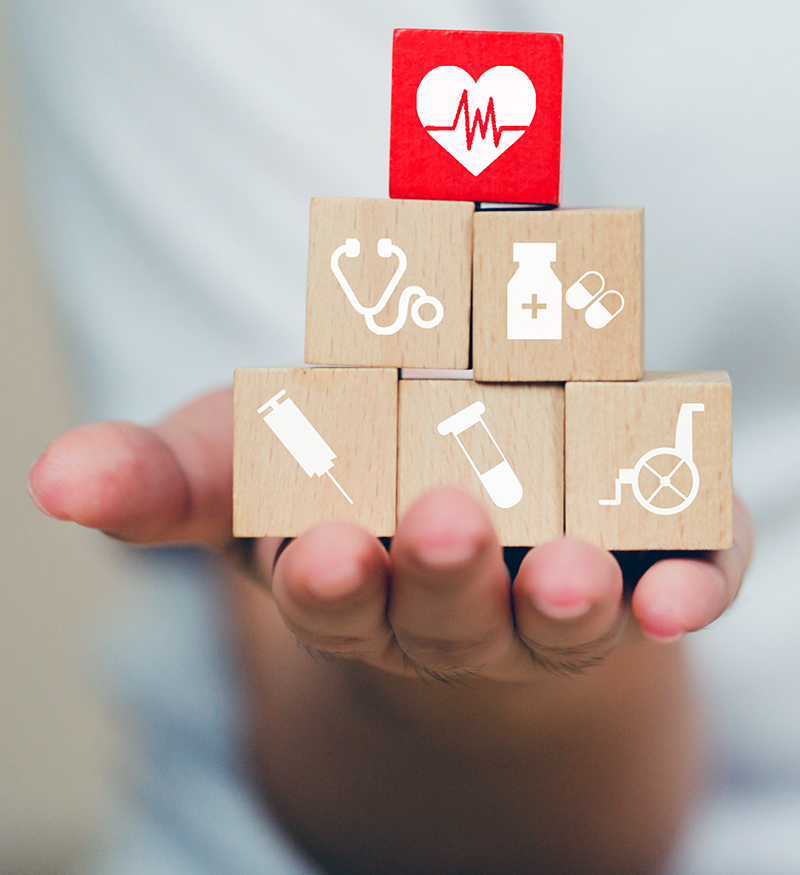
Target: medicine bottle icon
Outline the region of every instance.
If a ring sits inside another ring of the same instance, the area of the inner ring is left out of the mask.
[[[507,285],[507,339],[562,339],[562,284],[550,266],[556,259],[557,244],[553,243],[513,243],[513,260],[520,265]]]

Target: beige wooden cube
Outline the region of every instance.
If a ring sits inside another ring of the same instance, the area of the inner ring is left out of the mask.
[[[487,211],[474,214],[473,336],[473,366],[476,380],[501,381],[638,380],[643,372],[643,209],[574,209],[542,211]]]
[[[725,372],[652,372],[636,383],[575,382],[566,384],[566,533],[612,550],[705,550],[727,548],[732,545],[732,392],[729,377]]]
[[[563,460],[564,388],[556,385],[487,384],[464,380],[401,380],[399,387],[398,442],[398,517],[422,494],[436,485],[456,485],[485,503],[503,545],[537,545],[563,533]]]
[[[394,533],[395,519],[397,430],[397,370],[324,368],[290,369],[248,368],[235,371],[234,383],[234,536],[296,536],[316,523],[335,519],[359,524],[376,536],[388,536]]]
[[[309,363],[379,367],[468,368],[469,357],[473,203],[411,200],[316,198],[311,201],[305,357]]]

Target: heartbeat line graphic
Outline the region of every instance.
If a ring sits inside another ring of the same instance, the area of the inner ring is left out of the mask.
[[[494,146],[499,147],[501,136],[505,131],[527,131],[528,125],[513,125],[497,126],[493,97],[489,98],[484,116],[480,109],[476,110],[474,117],[470,124],[468,90],[464,89],[461,96],[452,125],[446,126],[438,126],[428,125],[423,128],[428,132],[453,131],[457,129],[462,112],[467,151],[471,150],[477,133],[479,130],[481,139],[485,140],[491,122],[492,136]]]
[[[536,91],[528,76],[516,67],[499,65],[486,70],[476,82],[463,68],[450,65],[442,65],[431,70],[424,76],[417,88],[416,99],[417,116],[424,131],[470,173],[476,177],[529,131],[536,109]],[[510,120],[516,124],[499,124]],[[452,119],[452,124],[441,124]]]

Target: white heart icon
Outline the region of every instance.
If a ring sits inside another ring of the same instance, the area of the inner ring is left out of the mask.
[[[489,69],[476,81],[462,68],[455,66],[440,66],[429,71],[421,81],[417,90],[417,114],[424,128],[438,143],[473,175],[478,176],[525,133],[532,121],[536,108],[536,90],[527,75],[514,66],[497,66]]]

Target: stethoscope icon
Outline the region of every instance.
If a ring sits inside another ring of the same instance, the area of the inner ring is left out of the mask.
[[[347,238],[345,244],[337,248],[332,254],[330,264],[333,273],[354,309],[364,317],[369,330],[378,335],[391,335],[397,333],[404,325],[407,320],[410,300],[416,296],[416,300],[411,305],[411,318],[419,328],[433,328],[441,322],[444,313],[442,304],[438,299],[428,294],[419,286],[409,286],[402,291],[398,307],[397,318],[392,325],[384,327],[376,324],[374,317],[385,309],[391,296],[399,284],[407,268],[407,258],[402,249],[394,245],[390,238],[381,238],[377,244],[377,254],[383,258],[389,258],[393,255],[398,256],[398,265],[395,272],[376,305],[369,307],[362,306],[344,275],[339,264],[342,254],[352,259],[360,255],[360,241],[355,238]],[[426,319],[420,315],[420,308],[426,304],[434,308],[433,317]]]

